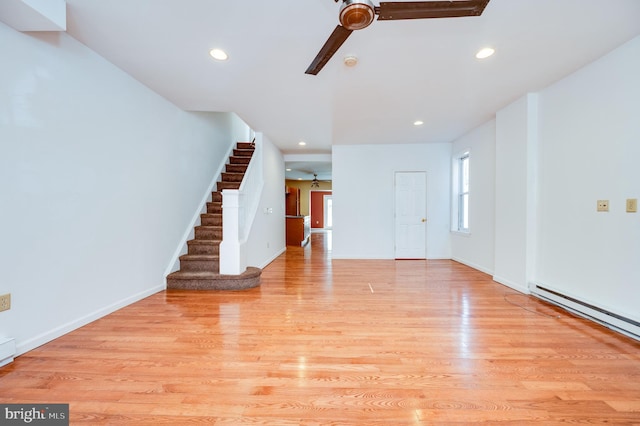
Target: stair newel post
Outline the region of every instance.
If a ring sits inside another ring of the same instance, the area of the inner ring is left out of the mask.
[[[222,194],[223,233],[220,248],[220,274],[231,275],[238,275],[242,273],[246,270],[246,262],[240,233],[243,226],[243,216],[242,193],[238,190],[223,189]]]

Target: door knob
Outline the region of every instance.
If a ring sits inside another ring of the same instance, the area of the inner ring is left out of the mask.
[[[424,222],[422,223],[426,222],[426,219],[425,218],[422,218],[421,222]]]

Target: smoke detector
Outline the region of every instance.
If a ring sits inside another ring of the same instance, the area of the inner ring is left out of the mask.
[[[358,58],[354,55],[349,55],[344,57],[344,64],[348,67],[354,67],[358,62]]]

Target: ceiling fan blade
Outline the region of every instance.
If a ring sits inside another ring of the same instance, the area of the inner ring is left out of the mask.
[[[405,2],[381,2],[379,7],[376,8],[376,13],[379,15],[378,20],[391,20],[414,19],[462,17],[473,16],[480,16],[489,2],[489,0],[455,0],[451,1],[427,1]]]
[[[311,64],[305,72],[307,74],[316,75],[320,71],[336,52],[353,31],[347,29],[340,25],[338,25],[332,33]]]

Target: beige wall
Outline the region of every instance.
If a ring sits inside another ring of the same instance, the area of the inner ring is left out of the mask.
[[[299,188],[300,190],[300,214],[304,216],[310,215],[310,190],[332,190],[332,182],[326,182],[320,181],[320,188],[311,188],[311,181],[285,180],[285,186]]]

